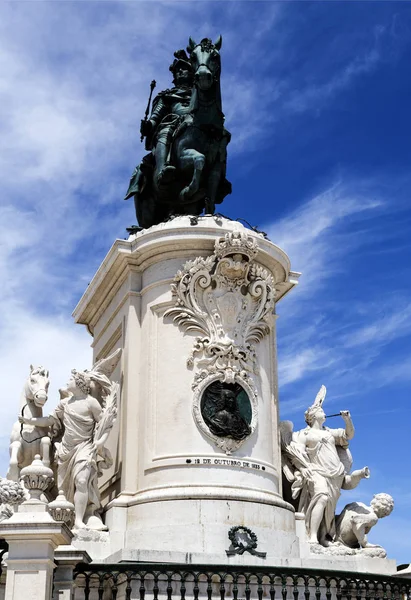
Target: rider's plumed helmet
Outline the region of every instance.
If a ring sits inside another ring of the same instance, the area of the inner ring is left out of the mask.
[[[173,62],[168,69],[173,73],[173,80],[175,83],[176,74],[178,70],[182,68],[188,71],[193,77],[193,68],[189,58],[184,49],[180,49],[182,50],[177,50],[174,54],[175,58]]]

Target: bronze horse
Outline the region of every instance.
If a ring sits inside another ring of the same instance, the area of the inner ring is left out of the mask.
[[[197,44],[190,36],[187,50],[194,76],[194,83],[189,110],[176,129],[171,143],[170,162],[176,169],[175,179],[164,186],[160,186],[153,175],[155,166],[153,154],[147,155],[133,173],[126,199],[134,195],[137,218],[141,227],[146,228],[164,221],[174,215],[200,215],[204,209],[207,214],[214,214],[215,205],[221,203],[226,195],[231,193],[231,183],[226,180],[226,168],[227,148],[231,135],[224,127],[224,116],[222,109],[220,81],[221,69],[220,49],[222,44],[221,35],[215,43],[206,38]]]
[[[231,192],[231,186],[225,179],[227,153],[226,149],[230,139],[230,134],[224,127],[224,116],[222,109],[220,81],[221,67],[220,51],[222,40],[221,35],[214,44],[208,39],[203,39],[198,45],[190,36],[188,50],[194,73],[194,86],[190,108],[190,115],[173,145],[172,160],[184,179],[192,178],[179,193],[180,203],[191,205],[198,215],[205,208],[206,213],[213,215],[216,203],[221,203],[225,195]]]

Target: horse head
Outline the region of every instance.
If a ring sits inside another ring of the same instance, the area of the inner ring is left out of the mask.
[[[48,398],[49,378],[49,371],[42,366],[36,367],[30,366],[30,374],[25,385],[25,394],[27,402],[31,401],[39,408],[43,407]]]
[[[219,51],[222,44],[222,39],[220,35],[214,44],[211,39],[205,38],[198,44],[190,37],[187,48],[193,68],[195,83],[202,91],[209,90],[215,83],[219,82],[221,70],[221,59]]]

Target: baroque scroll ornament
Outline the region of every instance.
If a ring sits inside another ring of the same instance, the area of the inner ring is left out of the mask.
[[[251,373],[258,374],[255,345],[271,330],[275,300],[275,289],[273,277],[266,269],[254,262],[258,249],[255,238],[245,232],[237,230],[226,234],[215,242],[215,252],[210,257],[199,257],[186,263],[183,269],[177,273],[171,287],[175,305],[166,311],[165,317],[169,316],[186,332],[197,332],[203,335],[196,339],[192,351],[187,360],[187,367],[196,367],[193,385],[194,397],[193,413],[197,424],[218,446],[228,453],[238,448],[244,441],[213,435],[202,418],[201,401],[202,395],[207,386],[216,381],[231,385],[240,384],[249,398],[251,406],[250,436],[257,426],[257,393]]]

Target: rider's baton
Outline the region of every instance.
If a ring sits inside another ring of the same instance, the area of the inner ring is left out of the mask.
[[[145,116],[142,122],[146,122],[148,120],[149,110],[150,112],[150,107],[153,91],[156,85],[156,81],[154,80],[153,79],[150,85],[150,93],[147,106],[145,113]],[[143,141],[144,137],[143,133],[142,135],[141,133],[141,142]]]

